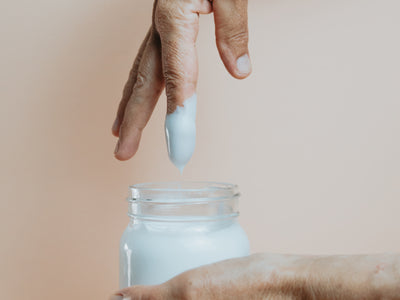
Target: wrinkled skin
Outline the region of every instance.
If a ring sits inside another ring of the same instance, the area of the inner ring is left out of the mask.
[[[184,300],[261,299],[363,299],[400,299],[400,256],[386,254],[378,255],[332,256],[309,256],[266,254],[256,254],[248,257],[228,260],[205,266],[185,272],[179,275],[163,284],[154,286],[133,286],[117,292],[110,299],[119,300],[123,297],[133,300],[173,300],[180,299]]]
[[[129,75],[112,129],[113,134],[119,138],[115,150],[115,157],[120,160],[126,160],[132,157],[137,151],[142,132],[150,117],[161,93],[165,86],[168,104],[166,113],[171,113],[188,98],[195,93],[198,75],[198,64],[195,44],[199,28],[199,18],[201,14],[214,14],[216,41],[218,50],[222,60],[229,73],[236,78],[242,79],[250,75],[251,69],[248,51],[247,0],[216,0],[212,1],[204,0],[155,0],[153,11],[152,24],[139,50]]]

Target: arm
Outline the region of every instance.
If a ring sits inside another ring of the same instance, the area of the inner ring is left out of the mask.
[[[387,254],[383,255],[331,256],[307,256],[264,254],[257,254],[248,257],[224,261],[187,271],[165,283],[157,286],[137,286],[128,288],[116,293],[112,299],[122,299],[122,295],[134,299],[197,299],[354,299],[400,299],[400,256]]]
[[[305,285],[306,292],[310,295],[314,295],[318,298],[339,299],[400,299],[400,256],[391,254],[381,254],[377,255],[332,256],[322,256],[310,257],[309,269],[305,271],[307,283]],[[307,263],[307,259],[303,263]]]

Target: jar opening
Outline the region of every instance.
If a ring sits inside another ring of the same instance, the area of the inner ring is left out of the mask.
[[[172,221],[187,221],[210,220],[238,216],[238,202],[239,194],[237,185],[227,183],[209,182],[183,182],[171,182],[143,183],[130,186],[130,195],[127,199],[130,205],[128,215],[133,218]]]
[[[234,197],[239,196],[238,186],[234,184],[213,182],[195,182],[184,181],[180,182],[169,182],[145,183],[137,184],[130,186],[131,195],[129,200],[141,201],[164,202],[170,202],[174,200],[177,202],[183,201],[186,203],[189,201],[208,201]]]

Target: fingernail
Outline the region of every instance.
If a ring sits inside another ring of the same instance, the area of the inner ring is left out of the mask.
[[[237,59],[237,68],[239,72],[239,74],[244,75],[246,75],[250,73],[251,71],[251,65],[250,60],[248,54],[245,54],[243,55]]]
[[[112,126],[112,130],[113,132],[117,131],[119,122],[119,118],[117,117],[114,122]]]
[[[114,152],[115,155],[117,152],[118,152],[120,144],[120,140],[118,139]]]

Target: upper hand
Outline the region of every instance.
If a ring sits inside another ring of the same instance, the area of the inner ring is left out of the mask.
[[[188,98],[195,94],[198,74],[198,65],[195,44],[198,32],[200,14],[214,13],[215,29],[217,47],[222,60],[229,73],[234,77],[240,79],[247,77],[251,73],[251,68],[248,51],[247,0],[155,0],[153,11],[152,24],[141,46],[129,75],[112,129],[113,134],[119,138],[115,151],[116,158],[120,160],[126,160],[132,157],[137,151],[142,131],[146,125],[152,113],[160,95],[165,85],[168,104],[166,113],[171,113]]]

